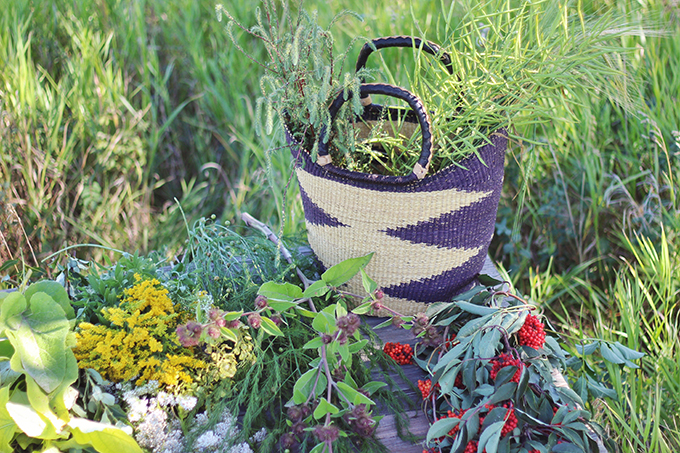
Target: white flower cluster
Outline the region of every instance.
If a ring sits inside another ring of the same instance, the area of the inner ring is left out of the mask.
[[[128,410],[128,420],[135,425],[135,438],[140,446],[154,453],[183,453],[187,452],[226,453],[254,453],[247,441],[234,446],[233,440],[239,432],[235,418],[226,408],[217,423],[209,428],[209,417],[205,412],[197,414],[192,424],[192,434],[201,433],[194,442],[192,448],[188,448],[179,420],[168,418],[169,409],[179,407],[188,412],[195,408],[197,401],[196,397],[184,395],[173,395],[159,389],[158,381],[150,381],[143,386],[135,387],[129,382],[116,385],[116,389],[120,392]],[[267,434],[264,428],[249,439],[253,443],[261,442]]]

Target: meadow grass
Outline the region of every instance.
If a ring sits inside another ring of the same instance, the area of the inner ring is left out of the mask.
[[[51,270],[41,259],[62,248],[79,243],[94,243],[131,252],[164,249],[169,256],[181,250],[187,235],[182,212],[190,223],[214,213],[222,223],[240,224],[238,215],[246,210],[286,235],[304,230],[303,215],[289,155],[280,132],[262,137],[254,132],[255,101],[263,68],[238,51],[215,16],[215,2],[189,0],[122,2],[57,0],[53,2],[0,0],[0,167],[0,286],[16,285],[31,267]],[[625,374],[602,368],[619,397],[596,402],[594,409],[624,452],[677,451],[680,447],[680,360],[677,353],[679,329],[680,199],[680,7],[674,1],[584,1],[587,11],[610,9],[657,20],[664,36],[623,37],[631,66],[642,79],[643,110],[628,112],[594,95],[579,97],[569,111],[556,104],[554,118],[577,118],[519,131],[529,141],[514,143],[507,155],[505,184],[491,256],[507,269],[514,285],[544,307],[557,329],[575,337],[603,337],[647,353],[638,370]],[[318,10],[320,24],[345,8],[361,13],[363,22],[348,18],[333,27],[340,49],[354,37],[421,33],[434,36],[449,2],[429,0],[419,2],[343,0],[340,4],[305,5]],[[412,52],[387,50],[371,61],[384,80],[406,86],[413,61]],[[232,0],[222,3],[242,24],[255,24],[255,2]],[[238,33],[239,43],[254,60],[264,61],[264,47]],[[76,255],[88,259],[117,258],[114,252],[83,248]],[[346,64],[352,67],[360,46],[356,44]]]

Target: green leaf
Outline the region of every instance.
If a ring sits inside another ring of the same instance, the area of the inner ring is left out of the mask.
[[[332,287],[338,287],[348,281],[353,277],[369,262],[373,255],[373,253],[371,253],[362,257],[348,259],[333,266],[326,271],[321,275],[321,279],[328,285]]]
[[[269,299],[276,301],[284,301],[291,302],[302,297],[302,290],[298,286],[288,283],[266,282],[258,289],[258,294],[266,297]]]
[[[122,430],[111,425],[80,418],[72,418],[68,424],[75,440],[80,443],[85,445],[89,444],[100,453],[143,453],[143,451],[134,439]]]
[[[275,311],[279,312],[283,312],[288,310],[289,309],[298,305],[298,303],[296,302],[277,301],[269,299],[268,302],[269,307]]]
[[[473,304],[469,302],[463,301],[457,301],[453,303],[458,306],[462,310],[479,316],[483,316],[496,313],[498,310],[498,308],[492,307],[488,307],[480,305]]]
[[[611,349],[605,342],[601,342],[600,346],[600,350],[602,355],[604,359],[612,363],[621,364],[625,363],[625,360],[621,354],[617,351]]]
[[[55,281],[45,280],[30,285],[26,290],[24,294],[25,297],[29,302],[35,293],[41,292],[45,293],[51,297],[62,308],[68,319],[74,319],[76,316],[67,293],[64,287]]]
[[[478,281],[483,285],[487,287],[494,287],[503,284],[504,282],[488,275],[486,274],[479,274],[477,277]]]
[[[305,402],[310,395],[314,397],[323,391],[327,383],[327,380],[324,374],[317,368],[314,368],[309,370],[298,379],[294,385],[294,395],[293,399],[295,404],[301,404]],[[316,387],[313,387],[315,381],[318,373],[319,377]]]
[[[304,292],[302,296],[304,298],[320,297],[326,294],[330,289],[323,280],[318,280],[311,284]]]
[[[264,331],[268,334],[272,336],[284,336],[283,332],[280,329],[270,318],[262,316],[261,319],[261,326]]]
[[[353,309],[352,312],[358,315],[369,313],[371,309],[372,302],[369,301],[358,306]]]
[[[236,343],[238,341],[238,337],[234,330],[230,328],[222,327],[221,326],[220,330],[223,336],[228,340],[230,340]]]
[[[365,290],[367,294],[371,295],[372,294],[376,291],[378,286],[376,282],[368,276],[364,269],[362,268],[361,267],[360,271],[362,278],[362,283]]]
[[[505,422],[503,421],[499,421],[492,424],[482,431],[479,439],[478,450],[479,453],[486,451],[486,453],[496,453],[502,429]]]
[[[478,347],[479,357],[484,358],[490,358],[495,356],[496,349],[498,348],[501,337],[501,331],[497,328],[492,328],[484,334]]]
[[[321,337],[316,337],[308,341],[303,347],[303,349],[316,349],[322,346],[323,344]]]
[[[354,354],[358,352],[365,347],[368,342],[368,340],[364,339],[353,343],[349,345],[349,352],[353,354]]]
[[[240,318],[243,314],[243,310],[239,310],[241,311],[234,311],[225,313],[224,318],[226,322],[229,322],[234,321]]]
[[[317,313],[312,323],[312,326],[317,332],[329,334],[335,331],[335,317],[323,311],[318,313]]]
[[[27,436],[35,438],[54,439],[58,438],[56,427],[36,410],[31,405],[26,392],[14,391],[5,407],[10,416],[16,424]]]
[[[439,420],[432,424],[428,430],[427,435],[426,441],[429,443],[432,439],[436,439],[444,436],[456,426],[457,426],[460,421],[459,418],[452,417],[450,418],[444,418]]]
[[[62,308],[47,293],[39,292],[32,295],[27,308],[23,300],[15,300],[8,308],[9,296],[2,305],[1,323],[7,325],[5,332],[15,349],[15,354],[11,357],[14,364],[18,359],[26,373],[31,376],[46,393],[50,393],[56,389],[64,382],[65,378],[73,376],[69,369],[75,360],[71,349],[67,347],[67,342],[70,331],[70,325]],[[66,384],[73,384],[74,380]],[[24,310],[18,311],[23,306]]]
[[[318,420],[325,416],[329,413],[333,415],[339,413],[339,408],[334,405],[325,399],[327,398],[321,397],[317,406],[313,414],[314,418]]]
[[[0,339],[0,357],[6,358],[8,359],[13,355],[15,351],[14,348],[11,343],[8,339]]]
[[[372,381],[367,383],[361,388],[364,390],[369,393],[369,396],[373,394],[378,390],[382,388],[387,386],[387,383],[383,382],[376,381]]]
[[[347,384],[343,382],[338,382],[337,384],[338,390],[342,392],[349,401],[354,405],[363,404],[370,406],[375,404],[372,400],[356,390]]]
[[[517,384],[513,382],[509,382],[502,385],[490,398],[486,404],[494,404],[511,398],[517,388]]]
[[[300,306],[301,305],[298,305],[295,307],[298,313],[299,313],[303,316],[309,318],[315,318],[317,314]]]
[[[458,340],[471,335],[476,332],[485,324],[492,318],[493,314],[484,316],[468,321],[459,331],[457,337]]]
[[[315,446],[310,452],[311,453],[324,453],[326,450],[325,446],[327,445],[323,442],[316,445]]]
[[[599,345],[599,341],[595,341],[590,343],[583,346],[579,344],[575,345],[577,352],[582,355],[590,355],[592,354],[598,349]]]
[[[0,453],[12,453],[13,449],[9,446],[14,436],[17,426],[14,420],[11,416],[6,408],[6,405],[9,400],[9,386],[3,386],[0,390]]]
[[[584,450],[572,443],[563,442],[555,445],[551,449],[551,453],[583,453]]]

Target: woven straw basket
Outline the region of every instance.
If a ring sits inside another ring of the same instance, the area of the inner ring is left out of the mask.
[[[365,271],[378,283],[385,295],[384,304],[406,316],[425,311],[427,303],[450,300],[454,295],[471,287],[485,260],[493,233],[503,178],[504,158],[507,140],[502,131],[489,137],[490,143],[478,149],[479,158],[474,156],[431,175],[427,175],[432,153],[432,144],[429,114],[417,97],[405,89],[382,84],[363,84],[360,91],[362,99],[370,99],[370,94],[380,94],[399,98],[407,102],[415,115],[410,115],[422,130],[422,148],[419,161],[409,176],[387,176],[350,171],[333,165],[321,132],[317,162],[288,134],[292,153],[298,164],[296,169],[305,215],[309,243],[322,265],[327,268],[344,260],[375,252]],[[350,293],[360,294],[364,291],[360,278],[356,277],[347,284]],[[335,117],[344,100],[341,93],[330,107],[331,118]],[[382,107],[363,102],[366,106],[364,116],[371,117]],[[389,47],[384,41],[374,40],[375,48]],[[420,45],[419,41],[408,38],[407,46]],[[436,50],[429,53],[437,54],[436,44],[427,43]],[[406,47],[397,43],[391,46]]]

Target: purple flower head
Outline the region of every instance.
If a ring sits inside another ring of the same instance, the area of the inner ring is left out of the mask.
[[[268,305],[268,301],[266,297],[262,295],[258,295],[255,299],[254,304],[257,310],[258,309],[263,309],[267,307]]]
[[[250,326],[255,329],[259,329],[261,325],[262,321],[260,314],[256,313],[251,313],[247,318]]]

